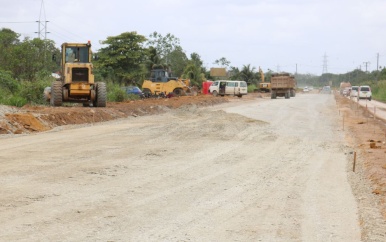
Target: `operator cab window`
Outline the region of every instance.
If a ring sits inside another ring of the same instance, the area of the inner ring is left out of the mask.
[[[89,53],[88,47],[67,47],[66,50],[66,63],[69,62],[71,63],[76,62],[87,63],[89,62],[88,57],[89,57],[88,53]]]

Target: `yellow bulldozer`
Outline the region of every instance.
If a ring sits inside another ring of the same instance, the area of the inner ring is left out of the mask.
[[[83,106],[106,107],[106,84],[103,82],[94,82],[93,65],[91,62],[92,58],[91,44],[89,40],[87,43],[63,43],[61,47],[61,71],[60,76],[57,80],[53,82],[50,88],[49,87],[44,90],[44,95],[46,100],[49,101],[52,106],[61,106],[63,102],[72,102],[83,103]]]
[[[188,79],[183,79],[175,77],[171,77],[171,73],[162,68],[154,68],[151,71],[151,77],[148,79],[143,81],[142,90],[145,96],[151,95],[160,96],[164,95],[164,96],[172,94],[173,95],[180,96],[193,95],[197,95],[197,91],[191,87],[190,80]]]

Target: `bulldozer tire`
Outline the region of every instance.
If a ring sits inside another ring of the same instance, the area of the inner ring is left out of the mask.
[[[50,102],[51,106],[61,106],[63,101],[62,90],[62,82],[58,81],[56,81],[52,83],[51,90],[51,97]]]
[[[106,88],[106,84],[103,82],[97,82],[96,85],[96,96],[95,100],[93,104],[93,106],[98,107],[106,107],[106,96],[107,91]]]

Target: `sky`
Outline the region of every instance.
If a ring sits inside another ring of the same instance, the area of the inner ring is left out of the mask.
[[[248,65],[257,69],[261,67],[264,72],[273,71],[319,75],[324,72],[337,74],[346,73],[358,68],[370,71],[376,70],[378,66],[386,66],[386,0],[380,0],[172,0],[28,0],[0,0],[0,28],[8,28],[21,35],[21,39],[38,37],[39,23],[44,37],[44,24],[46,20],[47,38],[55,41],[57,48],[64,42],[86,42],[90,39],[94,51],[102,48],[100,41],[106,40],[108,36],[116,36],[122,33],[134,31],[146,37],[155,31],[163,35],[170,33],[180,40],[180,44],[188,57],[194,52],[200,55],[206,68],[219,67],[213,63],[224,56],[230,62],[230,66],[241,68]]]

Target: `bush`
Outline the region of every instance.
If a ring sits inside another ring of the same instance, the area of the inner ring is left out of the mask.
[[[23,105],[27,104],[27,99],[23,97],[19,96],[11,96],[11,97],[6,100],[5,100],[4,104],[7,105],[19,107],[25,106]]]
[[[372,94],[375,99],[379,101],[386,101],[386,81],[380,81],[371,85],[370,85],[372,90]]]
[[[255,84],[251,84],[253,85],[249,85],[248,88],[248,93],[253,93],[256,88],[257,88]]]
[[[20,90],[15,96],[18,96],[27,100],[28,103],[33,104],[46,104],[46,103],[43,98],[43,92],[45,87],[50,86],[54,80],[52,78],[48,78],[45,80],[36,81],[32,82],[26,81],[22,82],[22,84]]]

